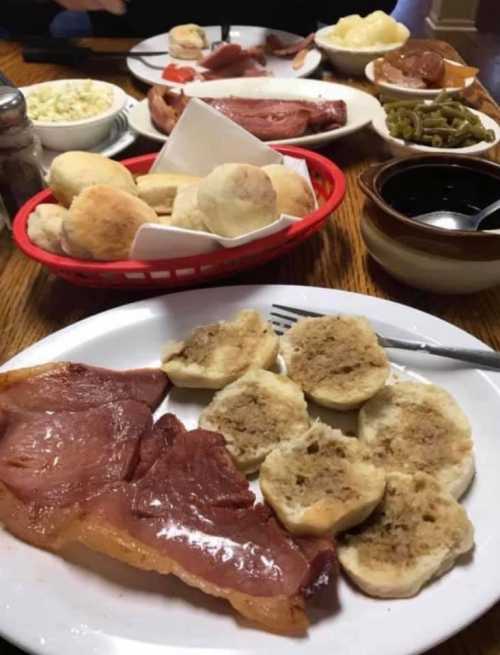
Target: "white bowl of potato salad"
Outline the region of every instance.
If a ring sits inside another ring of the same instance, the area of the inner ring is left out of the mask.
[[[410,33],[407,27],[382,11],[378,10],[364,17],[357,15],[351,15],[341,18],[335,25],[325,27],[317,31],[315,39],[316,45],[325,52],[335,69],[349,75],[363,75],[366,65],[371,61],[383,55],[389,51],[400,47],[408,40]]]
[[[90,149],[103,140],[109,132],[116,116],[125,106],[127,96],[123,90],[115,85],[97,80],[79,79],[65,79],[35,84],[21,89],[26,98],[28,116],[32,121],[44,147],[53,150],[61,151]]]

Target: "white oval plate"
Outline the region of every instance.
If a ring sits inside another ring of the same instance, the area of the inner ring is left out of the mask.
[[[474,556],[428,586],[416,598],[393,601],[371,599],[354,590],[342,577],[339,581],[340,610],[334,611],[323,604],[309,607],[312,624],[307,638],[294,640],[239,625],[228,605],[184,585],[174,578],[139,571],[99,555],[80,550],[62,557],[31,547],[0,530],[0,551],[6,564],[0,568],[0,633],[29,651],[41,655],[266,655],[279,655],[414,655],[430,648],[476,619],[500,598],[500,523],[497,519],[500,493],[500,438],[500,374],[479,372],[462,363],[422,354],[391,350],[390,357],[396,371],[441,385],[453,394],[472,422],[478,474],[463,502],[477,530]],[[194,326],[230,317],[236,310],[253,307],[267,314],[273,302],[318,311],[365,315],[382,334],[465,348],[487,348],[481,342],[454,326],[415,309],[381,299],[346,292],[310,287],[261,285],[189,291],[127,305],[87,319],[51,335],[2,366],[3,370],[58,360],[70,360],[119,369],[160,365],[160,348],[169,339],[180,339]],[[162,409],[174,411],[191,426],[209,393],[191,391],[187,394],[174,393]]]
[[[392,152],[396,155],[403,153],[418,152],[422,152],[438,154],[446,154],[469,155],[477,156],[485,153],[496,146],[500,139],[500,127],[495,120],[483,113],[469,108],[471,112],[479,116],[483,125],[487,129],[492,129],[495,134],[495,140],[490,143],[483,141],[471,146],[459,148],[440,148],[409,142],[392,137],[389,132],[386,122],[386,113],[380,114],[373,120],[372,126],[379,136],[387,142]]]
[[[376,60],[368,63],[365,69],[365,74],[368,80],[379,87],[397,95],[413,97],[421,99],[431,99],[437,97],[441,92],[445,91],[451,94],[456,94],[466,89],[472,85],[477,78],[473,77],[466,78],[464,87],[453,87],[430,89],[414,89],[391,83],[384,81],[375,81],[374,65]],[[445,59],[448,63],[459,66],[459,63],[448,59]]]
[[[345,126],[337,129],[294,138],[266,142],[275,145],[319,146],[356,131],[368,124],[378,115],[384,113],[378,100],[369,94],[350,86],[316,80],[297,79],[293,80],[265,78],[241,78],[216,81],[191,83],[185,87],[184,92],[195,97],[226,97],[233,96],[251,98],[302,100],[344,100],[347,105],[347,122]],[[146,99],[137,104],[129,116],[130,125],[138,132],[157,141],[166,141],[168,137],[156,129],[151,120]]]
[[[139,59],[127,57],[127,65],[132,74],[145,83],[183,87],[184,84],[170,82],[162,78],[162,72],[169,63],[192,67],[199,72],[206,70],[195,61],[176,59],[167,54]],[[293,57],[285,58],[268,55],[266,67],[275,78],[295,78],[306,77],[312,74],[321,63],[321,53],[314,47],[308,52],[302,67],[297,70],[293,69],[292,65]],[[284,43],[292,43],[304,38],[298,35],[287,32],[260,27],[248,26],[231,26],[230,40],[245,47],[252,47],[266,44],[266,36],[272,33],[279,37]],[[132,48],[131,52],[138,51],[168,51],[168,33],[155,36],[143,41]],[[221,38],[221,26],[210,26],[205,28],[209,44]],[[207,55],[210,50],[205,50]]]

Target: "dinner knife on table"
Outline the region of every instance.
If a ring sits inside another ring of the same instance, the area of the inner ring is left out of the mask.
[[[52,39],[49,41],[41,38],[41,40],[29,41],[24,44],[22,52],[24,62],[32,63],[51,63],[71,65],[80,65],[93,60],[103,60],[124,59],[128,57],[137,58],[141,58],[168,54],[168,50],[162,51],[135,51],[137,52],[115,50],[107,51],[95,50],[89,47],[79,46],[70,42],[64,38],[59,41]]]

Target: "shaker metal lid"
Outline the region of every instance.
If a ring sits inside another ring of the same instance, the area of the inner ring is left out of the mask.
[[[12,87],[4,86],[0,86],[0,128],[8,126],[13,124],[25,117],[26,111],[26,102],[24,96],[20,90]]]

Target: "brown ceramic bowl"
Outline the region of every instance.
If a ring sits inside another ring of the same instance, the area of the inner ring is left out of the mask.
[[[446,208],[473,214],[500,197],[500,165],[474,157],[451,155],[416,155],[401,159],[396,159],[367,168],[359,177],[360,186],[367,197],[361,221],[361,232],[367,248],[372,257],[393,276],[412,286],[440,293],[470,293],[500,284],[500,233],[489,231],[476,232],[447,230],[422,224],[411,218],[420,213]]]

